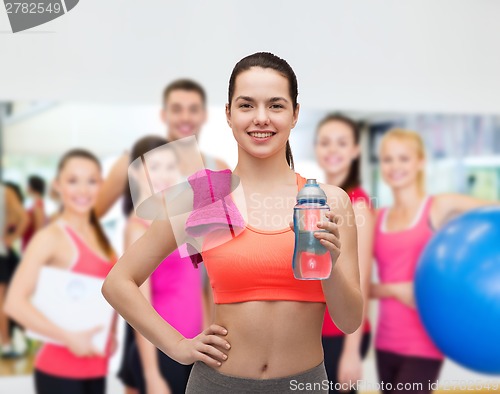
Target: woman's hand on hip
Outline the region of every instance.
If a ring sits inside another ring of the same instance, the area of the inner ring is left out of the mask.
[[[219,367],[223,362],[227,360],[227,354],[219,349],[223,349],[227,352],[230,348],[230,345],[226,339],[221,337],[227,335],[227,330],[220,326],[213,324],[197,336],[191,339],[185,338],[178,342],[177,346],[174,351],[173,358],[180,363],[186,365],[192,364],[196,361],[201,361],[214,368]]]

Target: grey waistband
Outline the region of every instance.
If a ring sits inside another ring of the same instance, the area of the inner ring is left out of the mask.
[[[268,393],[274,394],[304,392],[302,393],[328,393],[327,385],[328,383],[325,367],[323,362],[317,366],[311,369],[298,374],[280,378],[266,379],[255,379],[231,376],[223,374],[201,362],[196,362],[192,368],[187,387],[186,394],[230,394]]]

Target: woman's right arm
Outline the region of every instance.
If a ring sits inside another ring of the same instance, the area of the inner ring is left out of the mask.
[[[157,350],[153,344],[152,344],[142,335],[138,331],[134,330],[135,337],[144,375],[146,386],[148,392],[163,393],[171,393],[167,383],[161,374],[161,371],[159,366]],[[129,221],[125,230],[125,240],[124,245],[126,250],[143,235],[145,231],[145,227],[133,221]],[[141,292],[147,301],[151,304],[151,292],[150,279],[147,279],[140,287]]]
[[[370,289],[370,298],[378,299],[389,298],[397,299],[399,301],[411,308],[416,308],[414,296],[414,289],[412,280],[407,282],[387,283],[372,283]]]
[[[97,216],[99,218],[103,217],[120,197],[122,195],[127,183],[129,156],[128,154],[123,154],[113,165],[108,175],[104,181],[100,189],[96,204],[94,209]]]
[[[222,327],[213,325],[193,339],[186,339],[160,316],[142,294],[139,288],[163,260],[167,256],[175,250],[177,246],[170,220],[166,219],[160,219],[154,221],[145,234],[129,247],[113,268],[106,279],[102,291],[104,296],[111,305],[138,331],[153,344],[170,357],[182,364],[188,365],[198,360],[214,367],[219,366],[226,358],[224,353],[217,349],[214,344],[221,348],[228,348],[226,340],[220,337],[226,335],[227,331]]]

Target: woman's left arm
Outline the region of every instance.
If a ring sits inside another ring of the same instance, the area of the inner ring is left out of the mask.
[[[458,194],[453,194],[440,194],[435,196],[431,212],[431,216],[434,220],[434,225],[439,229],[447,222],[454,217],[471,210],[485,206],[499,205],[500,203],[497,201],[480,199],[466,195]]]
[[[321,186],[327,195],[331,211],[327,213],[328,220],[317,225],[320,229],[327,230],[327,232],[316,232],[314,236],[329,250],[332,257],[333,268],[330,278],[322,281],[323,291],[331,318],[339,329],[348,334],[352,333],[358,329],[363,319],[363,299],[360,284],[360,278],[357,243],[357,232],[355,216],[349,197],[342,189],[334,186],[321,184]]]

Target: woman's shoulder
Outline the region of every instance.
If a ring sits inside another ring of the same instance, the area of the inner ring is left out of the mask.
[[[341,188],[337,186],[329,184],[323,183],[319,183],[319,186],[324,190],[328,197],[329,196],[335,197],[337,198],[341,198],[346,199],[344,198],[349,198],[348,194]]]
[[[328,184],[320,183],[319,185],[324,191],[327,196],[328,202],[329,200],[329,205],[333,205],[337,209],[342,208],[346,210],[352,209],[351,201],[348,194],[341,188],[337,186]]]
[[[448,206],[449,206],[451,202],[459,197],[460,195],[452,193],[441,193],[439,194],[431,195],[427,196],[434,209],[435,208],[440,209],[444,209]]]
[[[47,251],[58,248],[64,240],[64,230],[60,221],[56,220],[42,228],[34,234],[29,243],[31,249],[36,248],[41,248]]]
[[[137,239],[150,227],[150,223],[144,219],[141,218],[132,213],[128,218],[125,224],[125,234],[127,238],[132,239]]]
[[[42,239],[52,238],[59,239],[64,232],[64,222],[61,221],[61,219],[59,219],[52,222],[51,222],[44,227],[35,233],[40,236],[37,238],[44,238]]]
[[[127,218],[125,226],[128,227],[139,227],[146,228],[150,226],[150,222],[149,221],[138,216],[133,212]]]

